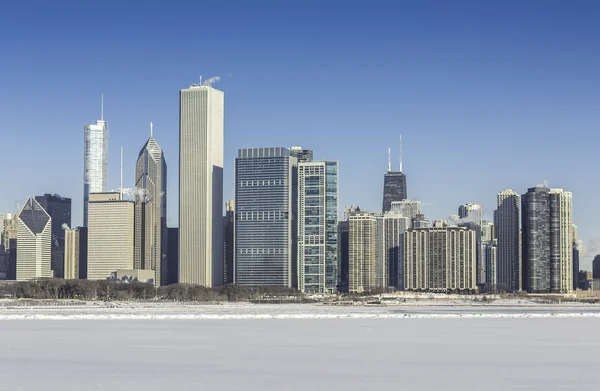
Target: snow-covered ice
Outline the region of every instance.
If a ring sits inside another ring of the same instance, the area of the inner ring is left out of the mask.
[[[127,304],[120,308],[0,308],[0,317],[6,319],[12,314],[21,314],[22,318],[0,321],[0,390],[88,390],[365,390],[538,390],[597,389],[597,371],[600,366],[599,309],[595,307],[487,307],[483,308],[447,307],[328,307],[320,305],[268,305],[160,306],[145,309],[143,305]],[[324,319],[329,314],[337,318]]]

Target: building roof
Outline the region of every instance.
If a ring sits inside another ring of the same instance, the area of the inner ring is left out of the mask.
[[[37,235],[43,231],[50,219],[49,215],[37,201],[33,198],[29,198],[26,203],[20,211],[18,216],[23,223],[28,227],[31,232]]]

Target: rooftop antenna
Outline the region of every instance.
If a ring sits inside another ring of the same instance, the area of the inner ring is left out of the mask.
[[[101,95],[101,121],[103,121],[104,111],[104,107],[103,92]]]
[[[388,148],[388,172],[391,172],[391,150],[392,149]]]
[[[153,124],[154,123],[150,122],[150,136],[153,137]]]
[[[400,172],[404,171],[403,170],[403,164],[402,147],[402,137],[400,134]]]
[[[123,148],[121,145],[120,162],[120,186],[119,190],[120,194],[120,198],[122,201],[123,195]]]

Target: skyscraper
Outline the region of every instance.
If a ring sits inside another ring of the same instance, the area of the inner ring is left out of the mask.
[[[515,292],[522,290],[522,256],[521,245],[521,197],[510,188],[501,192],[497,196],[497,208],[494,214],[494,229],[497,240],[497,268],[496,272],[497,278],[496,288],[498,291]]]
[[[234,284],[234,243],[235,201],[231,200],[226,203],[223,230],[224,228],[224,280],[225,284]]]
[[[593,279],[600,279],[600,255],[596,255],[593,260],[592,263],[592,273]]]
[[[457,225],[469,228],[475,231],[476,239],[476,252],[475,256],[476,262],[476,274],[477,284],[480,285],[485,283],[485,276],[486,274],[485,265],[482,261],[482,241],[481,241],[483,214],[483,207],[478,204],[464,204],[459,206],[458,211],[459,220]]]
[[[358,293],[371,291],[379,288],[383,288],[378,280],[378,276],[384,276],[386,271],[380,270],[380,266],[378,248],[378,219],[376,215],[371,213],[357,211],[350,213],[349,218],[349,291]]]
[[[573,265],[572,270],[573,290],[578,290],[578,275],[580,268],[578,236],[578,230],[577,225],[573,224],[572,227],[572,251]]]
[[[297,249],[298,227],[297,223],[298,181],[298,172],[297,159],[290,156],[288,149],[280,147],[268,148],[240,149],[235,164],[235,248],[234,255],[235,283],[242,285],[265,286],[272,285],[290,287],[297,287]]]
[[[391,210],[391,203],[395,201],[401,201],[407,199],[407,188],[406,177],[403,172],[402,151],[402,141],[400,138],[400,162],[399,171],[393,171],[390,158],[390,152],[388,149],[388,172],[384,175],[383,198],[382,212],[384,213]]]
[[[416,216],[421,213],[420,206],[420,201],[414,200],[404,200],[402,201],[393,201],[391,204],[391,211],[400,213],[403,216],[409,218],[409,224],[412,224],[412,219]]]
[[[89,203],[88,248],[87,278],[91,280],[104,280],[109,277],[115,272],[122,269],[129,270],[133,269],[134,235],[134,202],[122,199],[121,194],[117,192],[109,192],[107,193],[91,193]]]
[[[532,293],[571,293],[573,286],[572,265],[572,196],[570,192],[566,192],[561,189],[552,189],[538,186],[530,189],[522,196],[523,246],[523,288]]]
[[[16,257],[16,280],[21,281],[29,280],[39,278],[49,278],[53,276],[51,268],[51,254],[52,222],[50,216],[34,198],[29,198],[17,216],[17,233],[18,251]]]
[[[168,285],[167,236],[166,216],[167,212],[167,167],[163,152],[153,136],[151,123],[151,133],[150,137],[140,151],[136,165],[135,174],[136,191],[135,196],[135,228],[134,269],[154,270],[155,274],[154,281],[155,285]]]
[[[400,290],[404,290],[404,238],[406,230],[410,227],[410,218],[399,212],[390,211],[378,216],[381,223],[379,226],[380,231],[379,235],[379,254],[378,258],[382,259],[383,266],[387,268],[386,272],[388,280],[384,286]]]
[[[475,249],[476,244],[475,231],[464,227],[449,227],[446,221],[435,221],[433,227],[427,228],[411,228],[406,232],[405,247],[405,271],[404,282],[406,290],[441,292],[457,291],[464,292],[477,290],[476,280]]]
[[[299,163],[298,170],[298,267],[299,288],[302,292],[315,293],[332,293],[336,292],[338,280],[338,231],[337,223],[338,201],[338,163],[334,161],[322,161],[318,162],[309,161]]]
[[[224,93],[211,87],[210,80],[202,84],[196,84],[180,91],[180,143],[179,188],[179,282],[202,285],[208,287],[223,285],[223,229],[222,225],[223,191]]]
[[[36,200],[50,216],[52,221],[52,236],[51,267],[55,278],[64,278],[64,260],[65,238],[65,234],[64,230],[71,227],[71,199],[63,197],[57,194],[45,194],[42,196],[35,196]]]
[[[84,225],[85,227],[88,223],[88,205],[90,193],[107,191],[108,155],[108,125],[104,118],[104,107],[102,98],[101,120],[96,121],[96,124],[84,125]]]
[[[80,237],[79,230],[75,228],[71,229],[66,229],[65,232],[64,271],[64,279],[78,279],[79,277],[80,244]]]

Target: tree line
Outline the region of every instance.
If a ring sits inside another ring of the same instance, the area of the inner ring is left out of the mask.
[[[123,301],[132,300],[154,300],[200,302],[273,301],[286,301],[295,302],[304,300],[304,296],[296,289],[275,286],[257,287],[252,287],[236,285],[228,285],[212,288],[188,284],[175,284],[166,286],[156,287],[152,284],[135,281],[128,283],[123,283],[106,280],[95,281],[89,280],[67,280],[55,278],[42,278],[33,280],[0,285],[0,297],[4,298],[25,299],[55,299]]]

